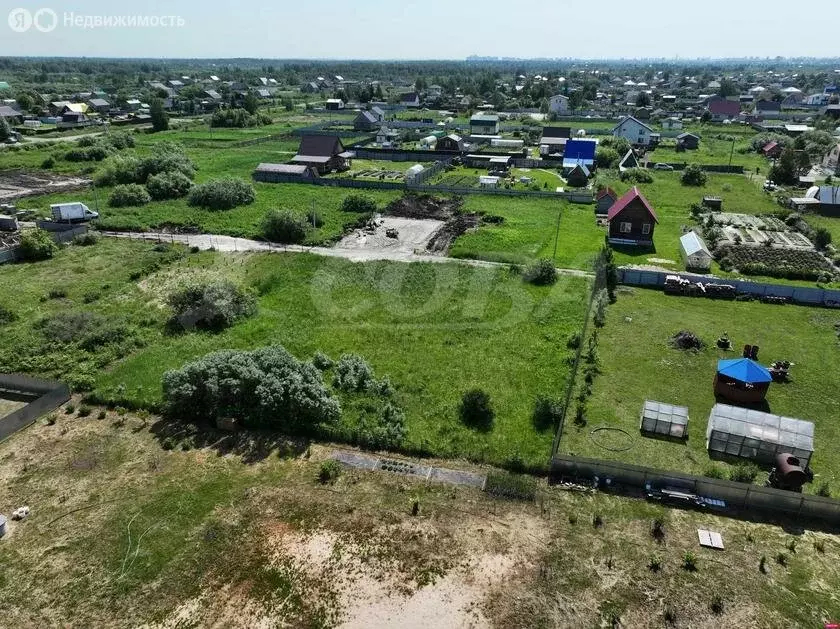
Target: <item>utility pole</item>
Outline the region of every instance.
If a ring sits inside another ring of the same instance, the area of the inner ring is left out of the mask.
[[[733,156],[734,152],[735,140],[733,137],[729,161],[729,165],[731,168]]]
[[[559,231],[561,215],[561,211],[562,210],[558,209],[558,213],[556,229],[555,237],[554,250],[552,259],[556,261],[557,247],[558,247]]]

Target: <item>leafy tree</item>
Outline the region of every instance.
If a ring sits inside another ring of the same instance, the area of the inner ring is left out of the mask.
[[[335,374],[333,383],[336,388],[349,392],[364,392],[372,389],[376,384],[373,370],[363,357],[353,354],[344,354],[339,359],[335,366]]]
[[[647,107],[651,105],[651,100],[650,95],[646,92],[642,91],[637,94],[636,100],[636,107]]]
[[[52,258],[58,250],[58,246],[47,231],[41,229],[25,230],[21,237],[19,252],[19,256],[26,261],[38,261]]]
[[[552,428],[558,424],[563,415],[563,405],[560,401],[541,395],[536,398],[532,417],[532,421],[535,428],[541,432]]]
[[[616,150],[608,147],[600,147],[596,150],[595,157],[595,161],[598,168],[609,168],[618,162],[619,158],[619,155]]]
[[[572,111],[580,109],[584,105],[585,101],[585,97],[582,91],[578,90],[574,90],[569,95],[569,106]]]
[[[5,118],[0,117],[0,142],[5,141],[11,137],[12,132],[11,128]]]
[[[159,200],[175,199],[187,195],[192,186],[191,180],[185,175],[178,171],[169,171],[150,176],[146,184],[146,188],[152,199]]]
[[[492,429],[495,416],[495,412],[492,405],[490,397],[486,392],[481,389],[476,388],[468,391],[463,394],[459,410],[459,416],[462,422],[468,426],[486,431]]]
[[[832,236],[829,230],[824,227],[819,227],[814,233],[814,244],[818,249],[823,250],[832,242]]]
[[[789,185],[795,184],[798,180],[798,177],[810,168],[810,162],[807,153],[798,151],[787,146],[781,153],[775,164],[771,168],[769,172],[769,177],[773,182]]]
[[[193,187],[188,195],[188,205],[197,206],[212,210],[227,210],[239,206],[253,203],[256,197],[253,186],[244,180],[236,178],[225,178],[212,181]]]
[[[681,176],[681,184],[689,186],[704,186],[707,181],[707,175],[698,164],[690,164],[683,172]]]
[[[109,207],[132,207],[144,205],[151,201],[151,197],[145,188],[138,184],[117,185],[112,191],[108,201]]]
[[[373,213],[378,209],[375,201],[369,197],[363,195],[351,194],[344,199],[341,205],[341,210],[345,212],[368,213]]]
[[[718,90],[718,95],[725,98],[731,96],[740,94],[738,86],[733,79],[727,77],[720,80],[720,87]]]
[[[341,413],[340,405],[323,384],[320,373],[311,363],[299,361],[281,346],[270,346],[251,351],[226,350],[209,354],[178,369],[166,372],[162,380],[164,411],[171,418],[192,422],[206,422],[228,417],[240,418],[246,426],[265,426],[298,433],[310,432],[316,425],[337,423]]]
[[[288,243],[300,243],[305,239],[308,225],[305,218],[289,210],[271,210],[264,216],[262,224],[262,235],[271,242]]]
[[[153,98],[150,104],[150,114],[152,122],[152,127],[154,132],[165,131],[169,129],[169,117],[164,108],[164,101],[160,98]]]

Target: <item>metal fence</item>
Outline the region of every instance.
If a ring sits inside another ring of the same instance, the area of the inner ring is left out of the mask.
[[[59,243],[72,241],[77,236],[85,233],[89,230],[87,225],[65,225],[58,223],[53,223],[44,221],[40,221],[35,224],[40,228],[44,229],[49,232],[52,239]],[[20,246],[14,246],[0,251],[0,264],[11,262],[17,259]],[[48,228],[47,225],[54,226],[59,226],[59,230]]]
[[[0,440],[5,439],[19,430],[31,424],[45,414],[51,412],[70,399],[70,392],[67,386],[57,381],[41,380],[18,374],[0,374],[0,391],[33,396],[34,400],[26,406],[0,419]]]
[[[735,286],[737,292],[752,295],[756,297],[785,297],[798,304],[813,306],[840,307],[840,290],[765,283],[680,273],[676,273],[620,268],[618,272],[619,283],[632,286],[655,287],[663,287],[667,275],[677,275],[692,282],[706,282],[710,281],[721,282]]]
[[[593,479],[596,475],[600,479],[610,478],[613,483],[643,489],[650,483],[657,487],[669,486],[680,488],[701,496],[720,499],[726,502],[727,508],[759,512],[771,515],[781,515],[820,520],[834,524],[840,524],[840,501],[826,498],[725,480],[700,477],[617,462],[600,460],[561,454],[554,454],[551,464],[551,476],[555,481],[564,478]]]

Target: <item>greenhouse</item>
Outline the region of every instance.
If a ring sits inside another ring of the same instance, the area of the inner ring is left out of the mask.
[[[644,404],[642,411],[640,429],[644,433],[680,439],[687,439],[688,408],[647,400]]]
[[[772,465],[777,453],[789,453],[800,459],[806,468],[809,463],[813,450],[814,427],[812,422],[717,403],[711,410],[707,430],[707,447],[710,454],[716,453],[752,459]]]

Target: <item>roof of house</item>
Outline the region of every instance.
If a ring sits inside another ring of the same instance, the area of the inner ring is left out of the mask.
[[[761,148],[762,152],[767,153],[771,152],[776,149],[779,145],[777,141],[774,140],[769,142],[763,147]]]
[[[618,197],[617,193],[610,187],[607,187],[600,190],[596,195],[596,202],[606,196],[608,196],[614,200],[616,200]]]
[[[0,108],[0,118],[7,118],[18,117],[23,115],[22,113],[8,106],[2,105]]]
[[[570,177],[576,174],[581,174],[588,178],[591,174],[589,170],[585,165],[581,163],[577,163],[572,169],[566,177]]]
[[[256,169],[257,172],[268,172],[284,174],[293,174],[298,175],[306,173],[309,167],[305,165],[279,164],[273,163],[260,163]]]
[[[258,95],[264,98],[270,98],[271,96],[271,91],[267,89],[259,89],[255,90]]]
[[[476,113],[470,118],[470,123],[476,122],[481,123],[497,123],[499,120],[499,116],[483,113]]]
[[[619,199],[615,202],[608,212],[608,220],[612,220],[622,212],[633,201],[638,199],[656,223],[658,223],[658,217],[650,204],[641,192],[635,186]]]
[[[772,377],[769,371],[761,365],[751,359],[745,358],[735,358],[737,359],[719,360],[718,365],[718,373],[742,382],[753,384],[760,383],[768,383],[772,381]]]
[[[627,116],[618,123],[612,130],[613,133],[627,123],[632,121],[645,128],[652,132],[652,128],[643,122],[639,120],[633,116]]]
[[[730,116],[737,116],[740,112],[740,103],[737,101],[724,100],[722,99],[709,102],[708,110],[713,114],[720,114]]]
[[[302,135],[298,151],[298,156],[311,156],[332,157],[341,153],[345,149],[337,136],[319,135]]]
[[[11,87],[8,82],[4,81],[0,81],[0,90],[9,90],[12,88]]]
[[[711,254],[708,249],[705,243],[694,231],[690,231],[682,236],[680,239],[682,247],[686,255],[689,256],[702,252],[707,257],[711,258]]]
[[[385,116],[385,114],[384,110],[377,106],[373,106],[370,110],[371,112],[381,118]]]
[[[208,97],[214,100],[222,100],[222,97],[220,93],[214,90],[206,90],[205,93]]]
[[[840,205],[840,186],[820,186],[817,198],[821,204],[834,205]]]
[[[619,169],[636,168],[640,165],[635,154],[632,149],[628,149],[627,153],[624,156],[619,163]]]
[[[543,127],[542,137],[543,139],[550,138],[571,138],[571,127]]]
[[[695,134],[687,132],[685,132],[678,135],[676,139],[685,139],[689,137],[692,137],[700,141],[700,137]]]
[[[69,103],[64,106],[74,113],[86,113],[88,109],[87,104],[81,103]]]
[[[781,110],[781,104],[777,102],[773,101],[763,100],[758,100],[755,105],[756,110],[761,111],[775,111],[777,112]]]
[[[453,141],[458,143],[462,142],[462,137],[456,134],[450,134],[446,136],[445,137]]]
[[[372,124],[376,124],[379,122],[379,118],[376,115],[369,111],[361,111],[359,117],[364,119],[365,121]]]
[[[412,93],[403,94],[401,98],[402,102],[414,102],[419,101],[419,97],[417,93],[412,92]]]
[[[109,107],[110,103],[106,100],[102,99],[91,99],[88,103],[94,107]]]
[[[594,140],[571,139],[566,144],[564,156],[564,163],[567,159],[580,162],[586,165],[591,165],[594,161],[595,153],[597,144]]]

